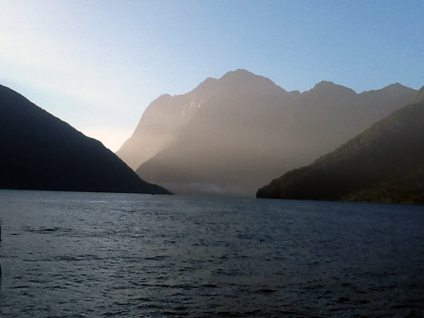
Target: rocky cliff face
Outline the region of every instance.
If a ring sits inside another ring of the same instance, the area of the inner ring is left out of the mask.
[[[143,163],[155,155],[159,150],[163,148],[177,136],[179,132],[191,119],[198,110],[210,97],[214,93],[216,79],[207,79],[191,92],[187,94],[178,96],[162,95],[150,104],[144,113],[132,136],[124,143],[117,153],[118,156],[126,162],[129,166],[135,170]]]

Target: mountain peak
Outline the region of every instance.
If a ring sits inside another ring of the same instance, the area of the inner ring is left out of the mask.
[[[245,69],[240,68],[233,71],[230,71],[223,75],[223,79],[224,77],[235,76],[243,77],[246,76],[259,76]]]
[[[221,83],[225,83],[227,85],[246,85],[252,88],[257,89],[261,89],[266,87],[273,88],[277,87],[285,92],[282,88],[277,85],[270,79],[253,73],[244,69],[236,69],[238,70],[228,72],[222,76],[219,80]]]
[[[317,87],[330,87],[337,84],[334,84],[334,82],[325,80],[323,80],[319,82],[314,86]]]
[[[383,88],[382,90],[389,91],[393,91],[408,90],[412,90],[412,89],[397,82],[392,84],[391,84]]]
[[[256,79],[266,79],[270,81],[270,80],[262,76],[257,75],[251,72],[244,69],[237,69],[237,70],[226,72],[220,79],[221,81],[225,81],[238,82]]]
[[[347,87],[333,83],[334,82],[323,80],[315,85],[312,89],[306,92],[308,96],[318,96],[341,96],[356,95],[355,91]]]
[[[342,89],[348,91],[354,92],[353,90],[344,86],[336,84],[335,83],[330,81],[322,80],[314,86],[312,90],[327,91],[332,91],[336,89]]]

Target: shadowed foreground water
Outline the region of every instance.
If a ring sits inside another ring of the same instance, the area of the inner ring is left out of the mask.
[[[292,201],[249,200],[115,194],[0,191],[0,216],[2,220],[2,239],[0,253],[3,276],[0,288],[0,317],[239,317],[424,317],[424,207],[410,206]]]

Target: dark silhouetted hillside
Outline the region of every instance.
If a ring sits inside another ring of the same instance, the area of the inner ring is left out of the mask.
[[[374,202],[413,203],[424,203],[424,87],[416,94],[411,103],[376,123],[362,133],[341,146],[331,153],[318,159],[311,165],[288,172],[257,191],[257,197],[264,198],[327,200],[344,200]]]
[[[108,192],[168,194],[169,192],[161,187],[143,181],[123,162],[114,154],[103,146],[99,141],[87,137],[69,125],[43,110],[19,94],[3,86],[0,86],[0,189],[11,189]]]

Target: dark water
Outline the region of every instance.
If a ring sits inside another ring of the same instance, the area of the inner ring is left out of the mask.
[[[2,239],[0,252],[3,275],[0,292],[0,317],[12,317],[254,317],[424,317],[424,208],[417,206],[400,206],[314,202],[220,199],[134,195],[0,191],[0,216],[2,220]]]

